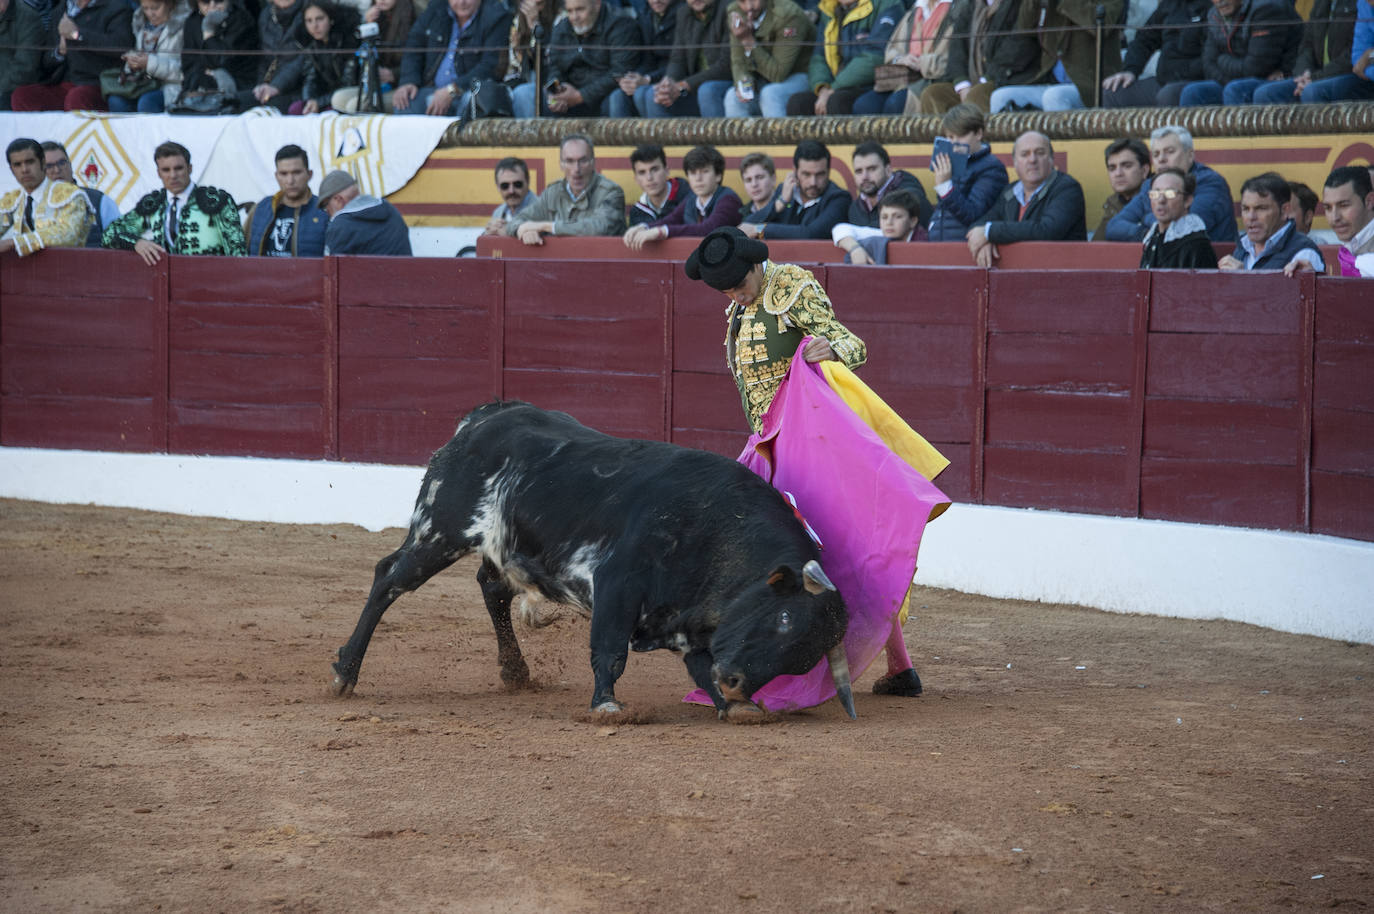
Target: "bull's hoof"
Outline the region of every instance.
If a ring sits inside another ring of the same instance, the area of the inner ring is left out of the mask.
[[[919,676],[910,668],[899,673],[887,675],[874,682],[872,689],[873,694],[900,696],[905,697],[914,697],[922,694],[923,689]]]
[[[345,698],[350,697],[357,682],[348,680],[340,674],[336,673],[331,684],[331,691],[334,696],[340,698]]]
[[[590,709],[593,713],[602,714],[614,714],[622,712],[624,709],[620,703],[614,700],[608,700],[600,703],[592,705]]]
[[[762,708],[751,702],[732,701],[728,703],[726,708],[718,712],[719,718],[733,724],[747,725],[765,723],[769,716]]]
[[[503,665],[500,671],[501,680],[507,689],[515,690],[528,688],[531,683],[528,665],[521,659],[518,663]]]

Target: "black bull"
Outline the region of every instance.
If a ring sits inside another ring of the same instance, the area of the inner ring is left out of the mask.
[[[585,427],[571,417],[516,401],[480,406],[462,420],[452,439],[433,456],[424,478],[404,545],[378,563],[371,592],[353,635],[338,653],[332,689],[341,697],[352,693],[369,640],[387,607],[474,549],[483,555],[477,577],[495,629],[502,680],[511,687],[528,684],[529,673],[511,624],[511,599],[525,590],[590,613],[590,654],[595,683],[591,704],[593,711],[618,712],[614,689],[632,647],[636,652],[664,648],[680,653],[694,682],[708,693],[722,717],[757,711],[749,697],[777,675],[806,673],[827,656],[841,700],[851,718],[854,712],[842,641],[848,619],[844,602],[820,568],[818,550],[781,494],[743,466],[719,455],[665,443],[614,438]]]

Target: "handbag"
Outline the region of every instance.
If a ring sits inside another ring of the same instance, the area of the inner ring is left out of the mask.
[[[145,71],[135,72],[120,66],[100,71],[100,88],[103,97],[108,98],[114,96],[134,100],[160,87],[160,82]]]
[[[880,64],[874,67],[874,90],[878,92],[890,92],[904,89],[912,82],[920,78],[920,74],[912,68],[899,64]]]
[[[225,114],[237,114],[239,105],[236,94],[221,91],[195,91],[191,92],[183,92],[173,104],[168,107],[167,113],[171,114],[211,116]]]
[[[513,117],[513,104],[511,90],[505,83],[493,80],[476,81],[470,92],[467,120],[492,117]]]

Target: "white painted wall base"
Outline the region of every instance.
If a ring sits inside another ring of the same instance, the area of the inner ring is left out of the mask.
[[[1374,544],[1334,537],[972,505],[955,505],[928,529],[920,553],[919,583],[992,596],[1087,605],[1115,611],[1200,619],[1221,618],[1297,633],[1374,644]],[[408,524],[424,468],[313,461],[0,448],[0,496],[58,503],[93,504],[246,520],[288,523],[352,523],[373,531]]]

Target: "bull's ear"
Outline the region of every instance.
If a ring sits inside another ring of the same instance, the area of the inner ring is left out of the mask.
[[[795,592],[798,587],[797,574],[789,565],[779,565],[768,577],[767,582],[774,592],[780,594]]]
[[[837,589],[825,574],[818,562],[811,560],[805,564],[803,571],[803,586],[808,593],[817,594],[827,591],[836,591]]]

